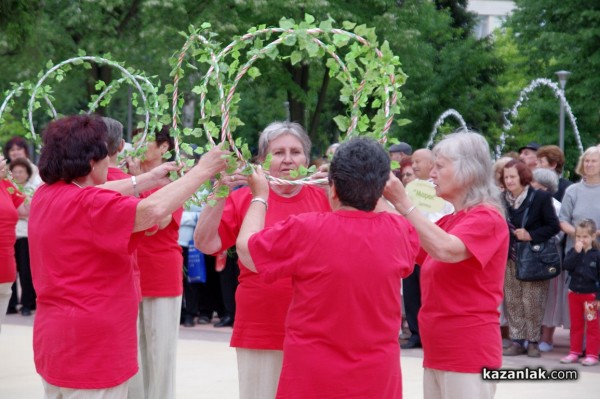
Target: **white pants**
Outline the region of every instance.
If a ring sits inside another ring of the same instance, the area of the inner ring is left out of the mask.
[[[139,316],[140,325],[139,336],[139,345],[141,356],[140,372],[142,376],[137,375],[133,377],[132,383],[136,383],[136,378],[142,378],[143,384],[143,393],[145,399],[175,399],[176,355],[182,296],[175,297],[144,297],[140,305]]]
[[[0,283],[0,331],[7,311],[10,299],[12,292],[11,288],[13,283]]]
[[[239,399],[274,399],[276,395],[278,384],[282,366],[283,352],[276,350],[256,350],[236,348],[238,368],[239,394]]]
[[[462,373],[437,370],[425,368],[423,381],[424,387],[424,399],[461,399],[466,398],[489,399],[494,399],[496,388],[496,382],[484,381],[480,373]]]
[[[49,383],[42,378],[42,381],[44,389],[44,399],[125,399],[127,396],[127,387],[128,381],[115,387],[104,389],[74,389],[57,387]]]

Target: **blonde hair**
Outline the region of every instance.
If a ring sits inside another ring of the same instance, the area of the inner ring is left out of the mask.
[[[593,146],[586,149],[584,153],[579,157],[579,161],[574,172],[583,177],[585,177],[584,166],[584,164],[585,158],[593,154],[598,154],[600,158],[600,150],[597,146]]]
[[[598,249],[600,249],[600,244],[595,238],[596,236],[597,226],[593,219],[582,219],[577,222],[575,226],[576,231],[579,229],[586,230],[588,234],[594,238],[592,241],[592,247]]]

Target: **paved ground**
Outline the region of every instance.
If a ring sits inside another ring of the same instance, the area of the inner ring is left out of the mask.
[[[177,379],[177,399],[208,399],[237,398],[238,393],[235,351],[227,346],[232,329],[228,328],[217,329],[209,325],[190,328],[181,327],[178,348]],[[554,352],[546,354],[540,359],[533,359],[522,356],[504,359],[504,368],[542,367],[548,370],[571,368],[578,370],[580,379],[570,382],[502,382],[498,384],[496,399],[542,398],[547,399],[583,399],[600,397],[600,366],[586,367],[579,365],[568,367],[559,363],[559,359],[568,352],[568,331],[558,330],[556,336],[556,347]],[[0,333],[0,399],[43,399],[43,391],[39,377],[35,372],[31,342],[33,317],[23,317],[19,315],[8,315]],[[402,361],[404,398],[415,399],[422,398],[422,351],[418,349],[402,351]]]

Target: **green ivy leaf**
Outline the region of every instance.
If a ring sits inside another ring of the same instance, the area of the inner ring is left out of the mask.
[[[293,28],[295,23],[293,19],[287,19],[284,17],[285,18],[281,18],[279,22],[279,27],[286,30],[291,29]]]
[[[272,159],[272,155],[270,152],[265,158],[264,162],[262,164],[263,169],[266,170],[270,170]]]
[[[290,57],[290,61],[292,65],[296,65],[298,63],[302,61],[302,53],[298,51],[293,51]]]
[[[260,76],[261,76],[260,70],[256,67],[251,67],[248,71],[248,76],[254,79]]]

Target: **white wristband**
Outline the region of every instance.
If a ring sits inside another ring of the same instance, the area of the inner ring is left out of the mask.
[[[268,210],[268,204],[266,200],[260,197],[255,197],[249,202],[251,203],[255,202],[259,202],[263,204],[264,204],[266,210]]]
[[[416,205],[414,205],[410,207],[403,215],[405,217],[407,217],[416,207]]]
[[[131,179],[133,187],[133,195],[137,198],[139,198],[139,193],[137,189],[137,183],[136,176],[131,176]]]

